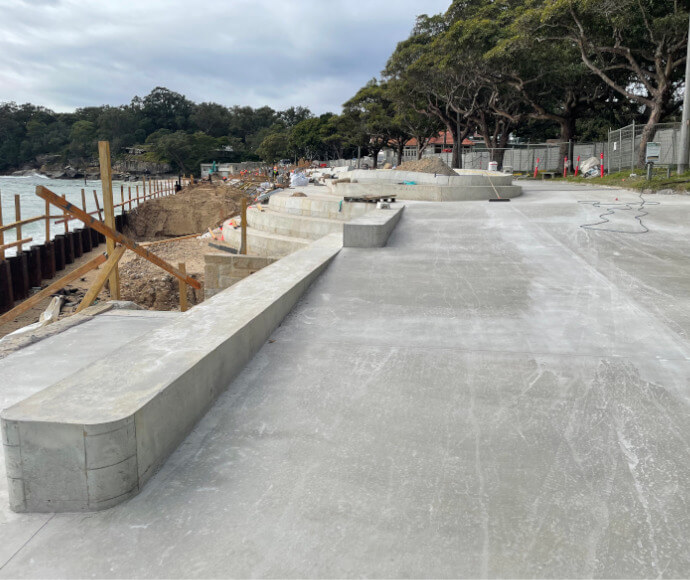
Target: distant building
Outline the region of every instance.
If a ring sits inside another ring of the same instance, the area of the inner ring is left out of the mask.
[[[438,136],[431,139],[423,153],[424,157],[433,156],[444,156],[444,154],[450,155],[452,152],[454,141],[452,134],[448,132],[440,132]],[[403,159],[406,161],[417,159],[419,145],[416,139],[412,138],[406,143],[403,155]],[[463,151],[475,145],[475,141],[468,139],[464,139],[462,143]]]
[[[242,162],[240,163],[215,163],[215,175],[222,177],[228,177],[232,175],[237,175],[242,171],[253,171],[261,168],[265,166],[265,164],[260,162]],[[202,163],[200,166],[202,177],[206,177],[213,171],[214,163]]]

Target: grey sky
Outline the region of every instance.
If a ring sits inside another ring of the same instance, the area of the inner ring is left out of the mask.
[[[158,85],[180,92],[196,102],[213,101],[228,105],[270,106],[280,110],[293,105],[308,105],[314,112],[339,111],[341,104],[369,79],[378,75],[397,42],[409,36],[416,14],[444,12],[451,0],[397,0],[390,2],[355,0],[0,0],[0,101],[32,102],[64,112],[78,107],[103,104],[118,105],[128,103],[134,95],[142,96]]]

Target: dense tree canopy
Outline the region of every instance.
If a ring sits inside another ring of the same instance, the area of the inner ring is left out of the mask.
[[[489,149],[506,147],[510,133],[544,138],[552,135],[554,127],[562,143],[579,138],[603,138],[603,127],[637,120],[646,123],[641,150],[653,133],[654,125],[677,112],[687,44],[688,0],[491,0],[454,0],[445,14],[420,17],[410,37],[400,43],[391,57],[384,72],[385,79],[399,83],[418,112],[436,117],[458,142],[469,132],[479,132]],[[460,160],[456,149],[453,163],[459,167]]]

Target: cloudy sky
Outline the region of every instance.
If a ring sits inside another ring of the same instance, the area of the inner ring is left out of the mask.
[[[451,0],[397,0],[386,2],[361,0],[0,0],[0,101],[32,102],[60,111],[100,104],[118,105],[128,103],[134,95],[143,96],[156,86],[165,86],[197,102],[212,101],[228,105],[270,106],[280,110],[296,104],[308,106],[315,112],[340,111],[340,106],[371,78],[378,75],[397,42],[409,36],[416,14],[444,12]]]

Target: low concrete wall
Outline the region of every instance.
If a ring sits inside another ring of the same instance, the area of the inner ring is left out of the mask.
[[[226,254],[208,254],[204,255],[205,261],[204,290],[206,300],[276,261],[274,258],[243,255]]]
[[[356,197],[366,195],[394,195],[400,200],[423,201],[457,201],[484,200],[498,197],[511,198],[521,195],[521,187],[512,184],[512,175],[503,173],[474,170],[460,170],[460,175],[446,176],[414,172],[391,170],[354,170],[346,175],[352,179],[352,183],[337,183],[333,181],[328,182],[328,186],[335,195]],[[414,185],[403,185],[405,181],[414,183]]]
[[[292,254],[309,246],[310,240],[302,238],[290,237],[261,231],[250,227],[247,230],[247,251],[250,255],[266,257],[278,258]],[[223,240],[232,247],[239,249],[241,245],[241,228],[236,229],[229,226],[226,221],[222,226]],[[335,236],[341,237],[341,234],[330,234]]]
[[[136,494],[184,439],[197,422],[264,343],[302,295],[341,248],[341,236],[334,234],[312,243],[309,247],[276,262],[180,316],[176,321],[115,351],[110,359],[99,361],[2,412],[1,418],[11,509],[20,512],[95,511],[113,506]]]
[[[512,184],[512,175],[504,173],[478,170],[457,170],[458,174],[452,176],[436,175],[427,173],[393,170],[355,170],[347,174],[347,178],[360,183],[379,182],[399,184],[405,181],[412,181],[419,185],[447,186],[454,187],[479,186],[486,185],[489,178],[495,186],[508,186]]]
[[[343,234],[343,247],[360,247],[365,248],[385,246],[390,235],[402,216],[404,206],[390,209],[379,209],[371,211],[367,215],[351,221],[345,224]]]
[[[402,185],[395,183],[367,182],[365,183],[342,183],[333,185],[333,192],[339,195],[357,197],[367,195],[379,195],[384,196],[395,195],[398,200],[421,201],[461,201],[484,200],[496,198],[497,194],[502,198],[512,198],[522,195],[522,187],[514,185],[504,186],[494,184],[494,188],[488,183],[476,186],[406,185]]]
[[[329,195],[324,195],[304,197],[293,197],[288,194],[276,194],[270,198],[269,207],[278,212],[289,214],[331,219],[344,220],[346,221],[364,214],[371,209],[367,203],[356,203],[344,204],[341,198]]]
[[[250,227],[269,233],[273,233],[286,236],[308,239],[317,239],[331,233],[342,233],[343,220],[332,219],[292,214],[266,209],[260,211],[253,207],[247,211],[247,220]]]

